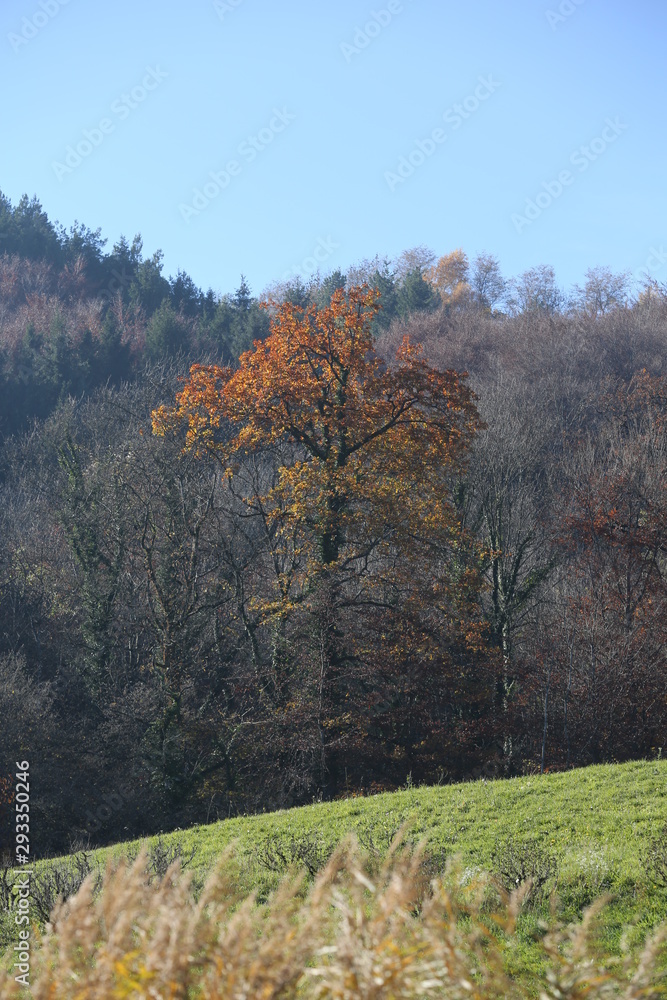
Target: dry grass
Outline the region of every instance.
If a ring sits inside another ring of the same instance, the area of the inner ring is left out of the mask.
[[[232,851],[226,852],[198,899],[193,898],[188,878],[175,862],[160,881],[146,877],[146,855],[107,871],[102,891],[95,894],[93,877],[89,877],[76,895],[55,909],[44,934],[36,940],[31,975],[33,998],[209,998],[213,1000],[268,1000],[272,998],[335,998],[339,1000],[398,1000],[402,998],[527,998],[539,995],[546,1000],[617,997],[629,1000],[667,996],[659,970],[667,933],[664,927],[648,942],[637,963],[619,960],[602,965],[591,944],[591,934],[600,903],[589,910],[580,926],[552,929],[543,940],[549,972],[542,983],[522,984],[510,979],[504,970],[504,951],[512,946],[515,924],[528,884],[503,899],[496,931],[482,909],[489,896],[488,882],[452,891],[444,886],[456,884],[455,872],[427,885],[421,851],[405,850],[397,837],[381,870],[373,874],[355,840],[342,843],[306,893],[303,876],[291,873],[265,904],[237,897]],[[0,999],[21,996],[21,989],[11,976],[0,974]]]

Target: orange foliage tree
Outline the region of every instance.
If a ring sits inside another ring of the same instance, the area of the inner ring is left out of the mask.
[[[235,458],[286,441],[297,448],[291,461],[281,466],[279,480],[261,497],[267,509],[286,508],[284,523],[302,539],[310,535],[316,544],[311,554],[314,565],[334,565],[380,523],[392,523],[406,534],[427,529],[436,533],[453,528],[451,497],[444,486],[448,476],[462,468],[471,438],[481,424],[465,376],[432,368],[406,336],[398,350],[395,364],[390,366],[375,353],[369,323],[379,306],[377,292],[355,287],[346,295],[339,290],[328,307],[303,309],[288,302],[281,306],[268,339],[242,355],[238,369],[194,365],[174,408],[161,407],[153,413],[154,432],[162,433],[175,422],[186,422],[188,447],[212,449],[223,455],[233,476]],[[228,424],[236,432],[221,439],[216,432]]]
[[[287,649],[296,645],[284,632],[292,611],[307,608],[319,672],[318,706],[338,677],[338,693],[329,699],[335,719],[318,716],[318,731],[335,729],[338,744],[350,722],[350,666],[385,670],[388,663],[430,663],[435,671],[444,646],[453,636],[474,650],[484,643],[473,611],[479,582],[478,562],[462,530],[454,499],[456,485],[465,468],[466,455],[480,422],[466,376],[432,367],[406,336],[390,364],[376,354],[370,322],[379,308],[378,293],[365,286],[336,292],[328,306],[302,308],[286,302],[275,311],[269,337],[241,356],[237,369],[195,364],[173,407],[161,407],[152,414],[155,434],[184,430],[186,448],[216,453],[222,460],[231,493],[265,525],[275,584],[261,593],[255,604],[274,626],[273,650],[277,689],[285,686]],[[352,609],[364,615],[364,628],[350,618]]]
[[[443,303],[451,305],[464,305],[469,302],[471,295],[471,289],[469,281],[469,264],[467,256],[461,248],[439,258],[425,273],[425,278],[439,292]]]

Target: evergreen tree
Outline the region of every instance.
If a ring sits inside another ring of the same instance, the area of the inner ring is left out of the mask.
[[[421,311],[429,311],[437,307],[439,303],[439,296],[433,288],[424,278],[421,266],[407,273],[399,290],[397,306],[398,313],[404,320],[413,313]]]
[[[179,269],[176,278],[170,280],[171,290],[170,298],[173,308],[189,317],[196,317],[201,311],[203,295],[190,276],[183,270]]]
[[[189,346],[189,329],[183,317],[175,311],[169,301],[165,299],[154,313],[146,329],[146,350],[150,360],[157,360],[187,350]]]
[[[130,293],[130,301],[140,306],[147,316],[152,316],[170,294],[170,286],[168,281],[162,274],[162,266],[163,254],[160,249],[151,256],[137,265],[135,278],[132,283]]]
[[[317,304],[321,307],[328,305],[331,301],[331,299],[335,292],[340,289],[345,289],[347,278],[338,268],[323,279],[317,294]]]
[[[0,252],[18,255],[31,260],[44,260],[60,268],[64,262],[63,248],[60,236],[55,227],[49,220],[36,196],[30,199],[24,194],[16,207],[12,209],[11,202],[0,192]]]
[[[373,331],[375,335],[381,330],[388,328],[391,322],[398,314],[398,296],[394,274],[390,268],[387,260],[385,260],[381,269],[376,269],[370,283],[379,291],[381,309],[374,318]]]
[[[94,292],[103,286],[105,273],[103,263],[104,257],[103,250],[108,240],[102,238],[100,228],[94,231],[75,220],[74,225],[70,227],[69,234],[62,228],[61,237],[65,258],[70,267],[82,260],[90,289]]]
[[[233,297],[233,303],[236,309],[242,312],[246,312],[249,310],[252,300],[251,292],[244,275],[242,273],[239,287],[236,290]]]

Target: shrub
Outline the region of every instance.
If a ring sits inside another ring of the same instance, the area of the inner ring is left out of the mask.
[[[272,872],[284,874],[292,868],[305,868],[312,878],[326,863],[331,853],[324,848],[314,834],[308,833],[300,835],[288,834],[290,835],[277,834],[269,837],[258,850],[256,857],[260,866]]]
[[[159,836],[156,841],[149,846],[146,852],[146,862],[144,872],[150,882],[156,879],[163,879],[170,868],[177,860],[181,869],[187,868],[195,858],[197,852],[195,847],[187,851],[180,840],[175,842],[167,843]],[[130,864],[134,863],[140,853],[137,849],[128,853],[127,859]]]
[[[93,871],[90,852],[82,850],[69,857],[48,862],[30,878],[30,893],[33,910],[41,922],[47,922],[54,907],[59,900],[64,902],[77,893],[87,878],[91,876],[91,884],[97,890],[101,885],[101,874]]]
[[[523,842],[513,839],[497,842],[492,853],[492,870],[497,880],[506,892],[511,892],[523,886],[527,887],[526,891],[532,895],[533,899],[537,899],[546,883],[557,874],[558,868],[557,858],[536,841]]]
[[[645,872],[651,881],[663,888],[667,888],[667,825],[665,825],[656,838],[652,839],[640,859]]]

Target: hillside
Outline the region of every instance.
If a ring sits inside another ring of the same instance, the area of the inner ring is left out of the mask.
[[[565,919],[577,919],[583,908],[606,891],[613,894],[606,920],[612,939],[620,926],[636,918],[636,938],[664,917],[667,907],[667,892],[656,883],[642,858],[667,823],[667,760],[596,766],[553,774],[492,781],[475,781],[451,786],[414,788],[362,798],[358,797],[214,823],[176,831],[148,840],[149,847],[159,840],[166,849],[179,846],[184,857],[196,852],[188,867],[201,882],[225,847],[235,843],[242,891],[257,890],[262,898],[277,883],[283,871],[270,872],[266,861],[276,857],[276,846],[286,855],[302,850],[308,862],[319,860],[322,865],[336,844],[349,833],[355,833],[364,847],[383,853],[402,824],[411,843],[427,837],[434,870],[443,869],[447,859],[458,855],[466,872],[494,871],[494,850],[504,843],[528,844],[535,841],[556,859],[557,873],[548,886],[557,890]],[[109,857],[137,854],[141,841],[133,841],[92,852],[93,864],[102,867]],[[38,862],[37,871],[55,862]]]
[[[513,839],[524,842],[538,840],[559,859],[558,889],[564,906],[582,907],[608,889],[620,897],[639,888],[656,903],[655,918],[667,901],[664,895],[654,896],[654,887],[640,860],[643,852],[667,822],[667,760],[596,766],[552,774],[493,781],[475,781],[450,786],[413,788],[361,798],[357,797],[260,815],[233,819],[163,835],[164,844],[180,843],[185,851],[197,849],[191,868],[201,874],[208,871],[224,847],[235,841],[248,883],[245,888],[265,890],[276,881],[259,861],[267,842],[313,837],[324,856],[347,834],[353,831],[363,843],[384,850],[403,823],[407,825],[409,840],[428,839],[431,851],[444,858],[459,855],[465,865],[492,871],[495,843]],[[137,841],[94,852],[100,862],[139,845]],[[644,919],[652,912],[646,907]]]

